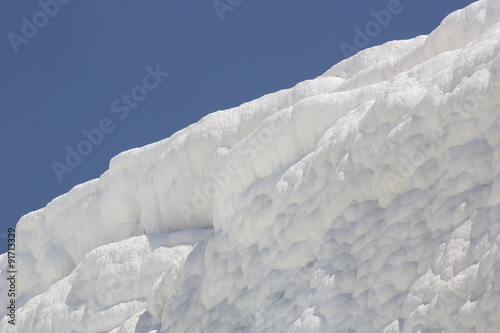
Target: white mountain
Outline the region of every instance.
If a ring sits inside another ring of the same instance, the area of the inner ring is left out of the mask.
[[[8,315],[0,322],[0,332],[468,332],[500,332],[500,0],[481,0],[448,16],[432,34],[370,48],[332,67],[322,76],[234,108],[213,113],[167,139],[114,157],[103,176],[81,185],[18,221],[16,234],[17,279],[16,296],[16,326],[10,325]],[[0,256],[1,280],[9,278],[6,254]],[[1,296],[0,306],[5,312],[9,299]],[[0,293],[7,295],[6,284],[2,283]]]

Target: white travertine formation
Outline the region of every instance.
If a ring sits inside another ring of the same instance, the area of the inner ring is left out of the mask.
[[[20,220],[16,229],[19,269],[17,326],[8,325],[6,316],[0,323],[0,332],[160,332],[499,332],[500,322],[500,1],[482,0],[448,16],[433,33],[406,41],[395,41],[363,51],[331,68],[322,76],[231,109],[210,114],[198,122],[160,142],[120,154],[111,161],[109,170],[99,178],[81,185]],[[0,256],[0,279],[6,279],[6,256]],[[6,300],[0,297],[0,306],[6,308]]]

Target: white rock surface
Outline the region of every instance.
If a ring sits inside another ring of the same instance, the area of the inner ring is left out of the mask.
[[[81,185],[20,220],[17,227],[18,289],[16,326],[8,325],[6,316],[0,323],[1,332],[443,332],[496,332],[500,331],[500,72],[500,0],[482,0],[448,16],[431,35],[389,43],[363,51],[331,68],[322,76],[231,109],[210,114],[197,123],[160,142],[120,154],[111,161],[109,170],[100,178]],[[0,256],[0,279],[6,279],[6,256]],[[0,299],[2,309],[6,307],[6,299]]]

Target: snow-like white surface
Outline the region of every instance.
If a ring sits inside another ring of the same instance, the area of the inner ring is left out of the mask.
[[[212,234],[212,230],[194,229],[168,234],[155,234],[138,236],[100,247],[88,253],[77,267],[66,277],[53,284],[47,291],[30,299],[17,314],[18,327],[37,327],[21,330],[21,332],[108,332],[120,325],[131,317],[147,308],[148,312],[139,318],[142,325],[159,326],[162,312],[166,302],[178,292],[182,278],[182,267],[194,245],[204,241]]]
[[[363,51],[333,67],[320,77],[229,110],[216,112],[161,142],[122,153],[113,159],[103,177],[78,186],[40,210],[24,216],[17,225],[18,289],[16,326],[9,325],[5,317],[0,323],[0,332],[169,332],[438,332],[499,332],[500,324],[500,1],[482,0],[448,16],[432,34],[405,41],[395,41]],[[6,308],[6,299],[0,298],[0,307]],[[5,256],[1,256],[0,267],[5,267]],[[5,280],[6,272],[2,269],[0,279]]]

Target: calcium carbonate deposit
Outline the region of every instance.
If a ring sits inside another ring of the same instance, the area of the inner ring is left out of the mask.
[[[216,112],[162,141],[123,153],[112,159],[109,170],[99,178],[81,185],[20,220],[15,234],[18,265],[16,326],[8,324],[9,316],[0,322],[0,332],[151,332],[500,332],[500,0],[482,0],[448,16],[432,34],[404,41],[395,41],[363,51],[331,68],[322,76],[229,110]],[[7,256],[0,256],[1,281],[7,280]],[[1,309],[7,308],[7,298],[1,297]]]

